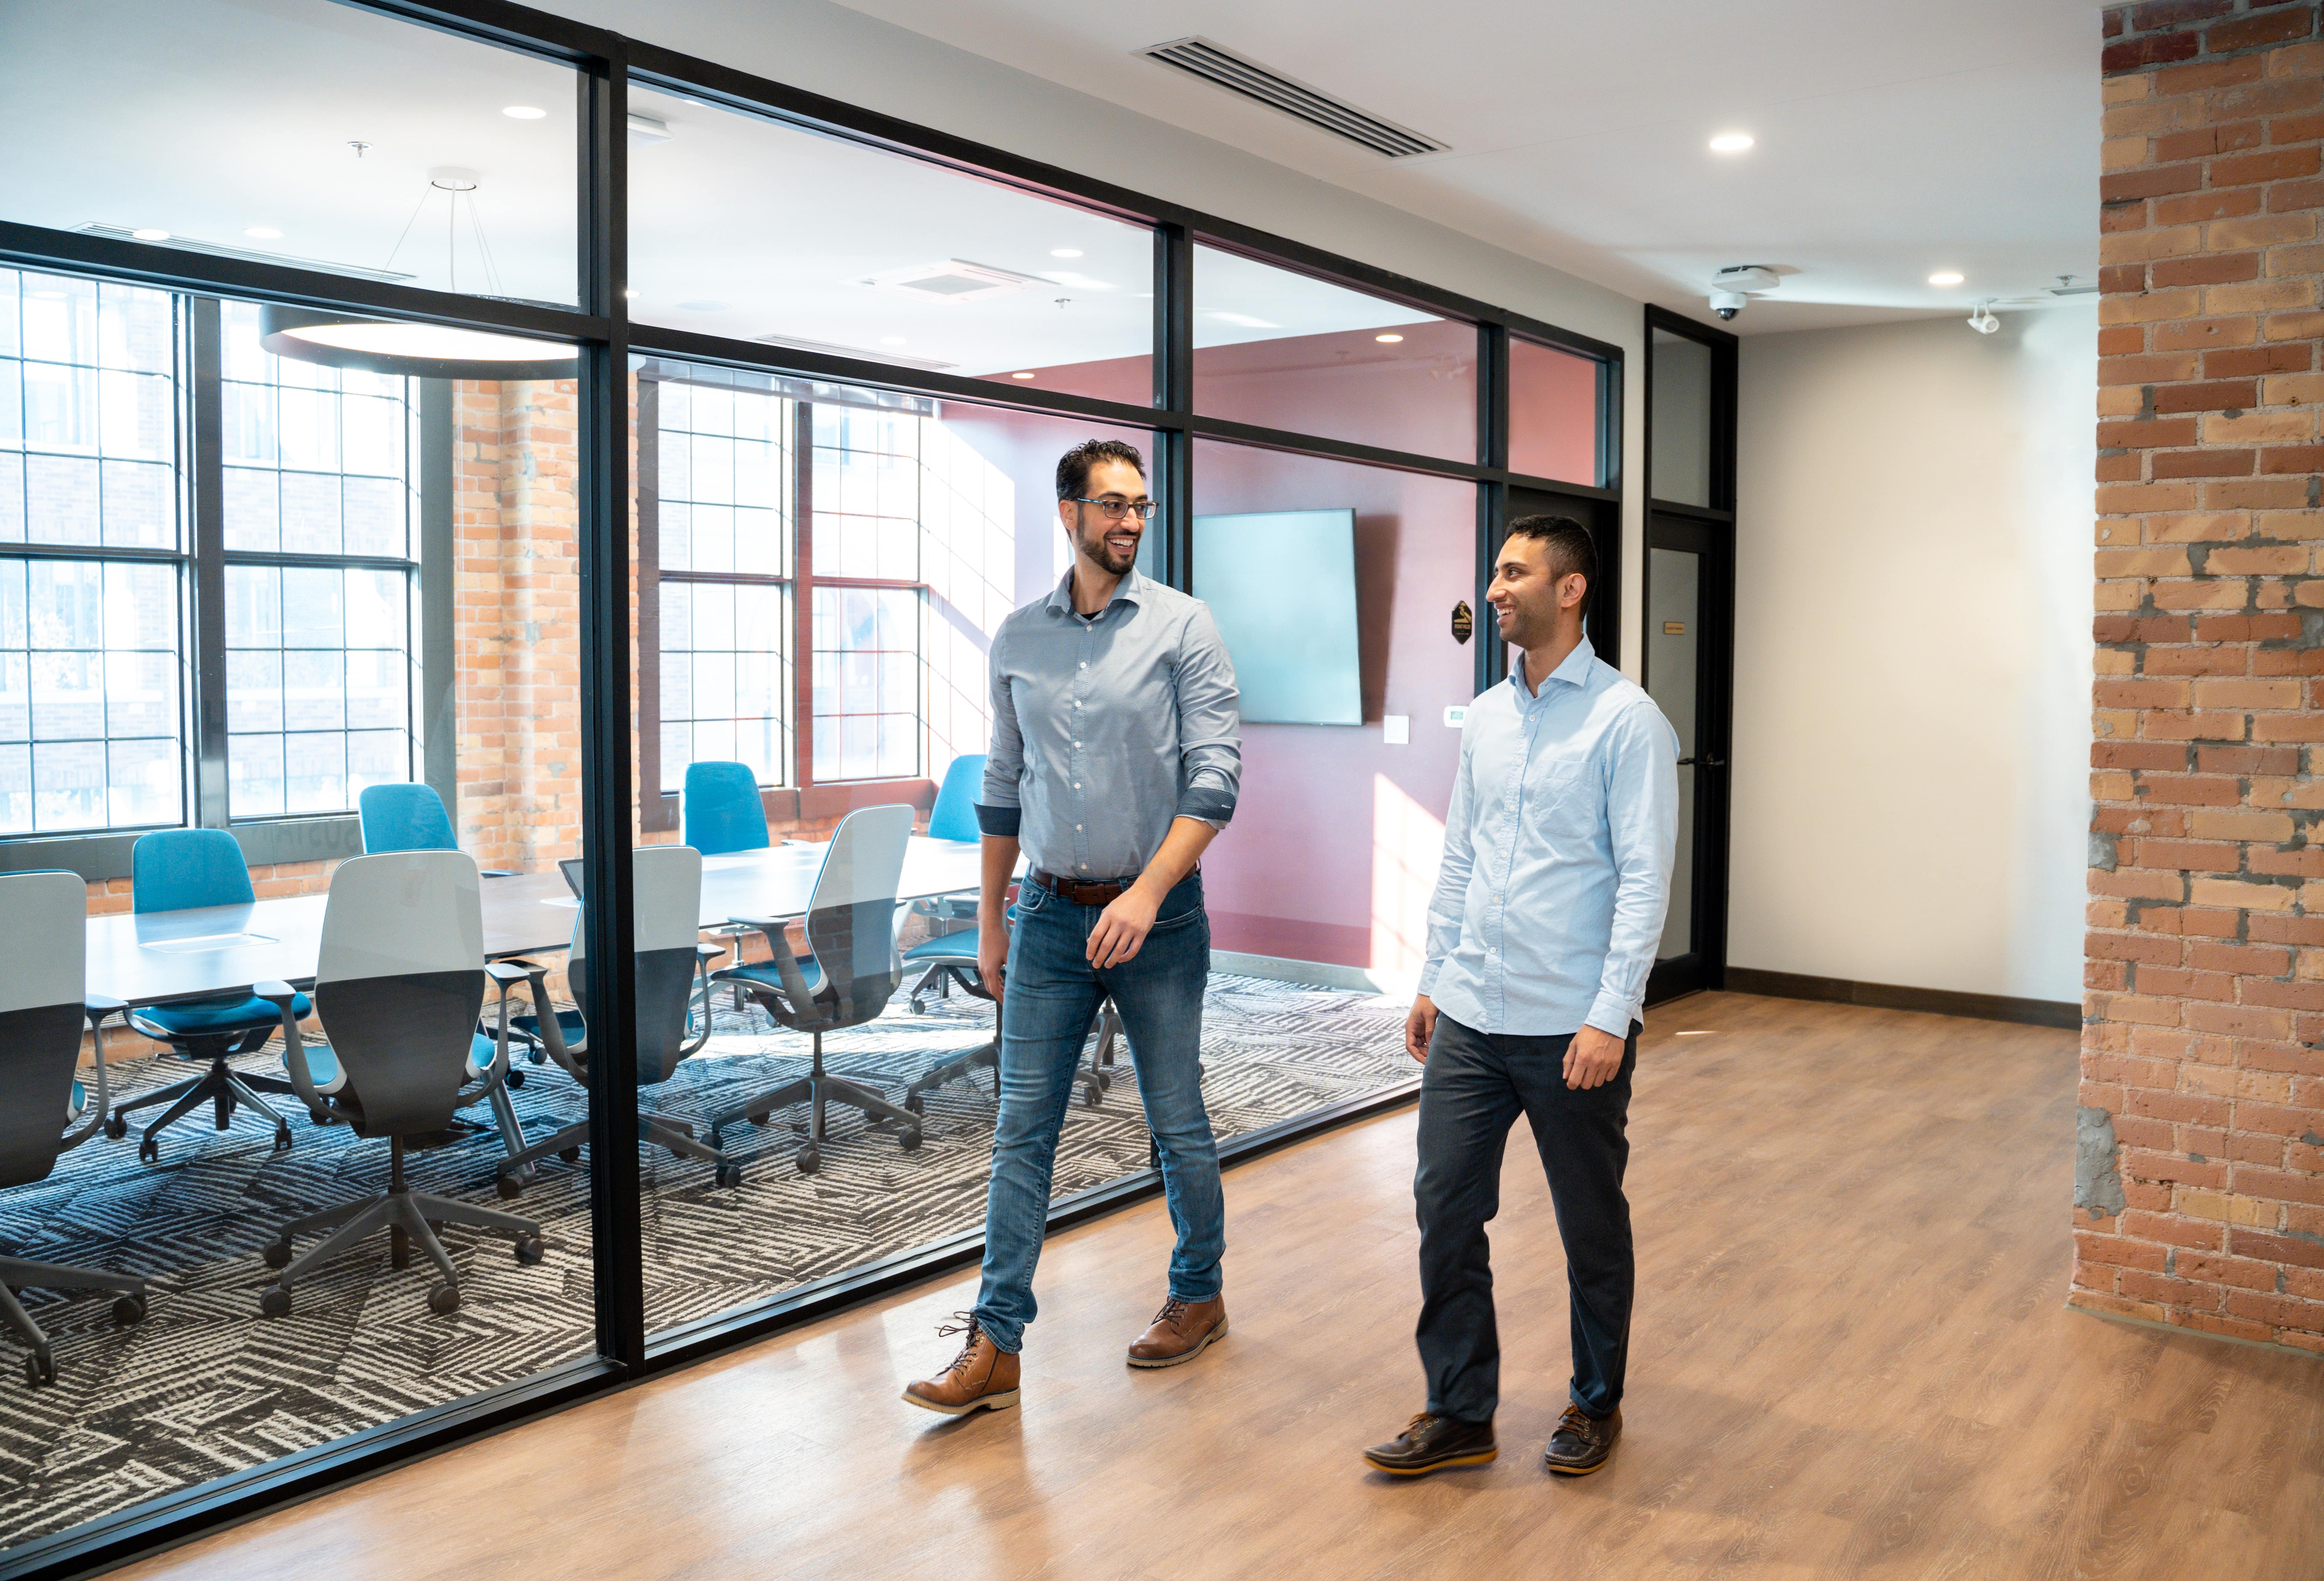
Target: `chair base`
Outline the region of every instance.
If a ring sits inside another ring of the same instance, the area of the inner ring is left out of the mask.
[[[663,1147],[676,1156],[714,1164],[716,1182],[721,1187],[739,1186],[742,1177],[742,1160],[696,1139],[692,1124],[651,1114],[641,1114],[638,1123],[638,1139],[641,1145]],[[495,1182],[497,1191],[503,1198],[515,1198],[534,1176],[533,1165],[553,1155],[575,1162],[588,1142],[589,1125],[586,1120],[563,1127],[550,1136],[514,1152],[499,1166]]]
[[[141,1161],[157,1162],[159,1133],[207,1101],[212,1105],[216,1130],[228,1130],[236,1108],[247,1107],[264,1116],[275,1127],[274,1151],[287,1151],[293,1143],[288,1122],[261,1095],[297,1096],[293,1086],[283,1078],[237,1072],[221,1057],[214,1057],[207,1073],[114,1105],[106,1126],[108,1135],[119,1139],[126,1134],[128,1112],[164,1104],[171,1105],[162,1116],[143,1131],[138,1149]]]
[[[1119,1015],[1110,997],[1102,1003],[1093,1026],[1099,1040],[1086,1068],[1077,1070],[1074,1079],[1082,1087],[1085,1107],[1099,1108],[1114,1080],[1114,1043],[1121,1029]],[[995,1102],[999,1099],[999,1048],[997,1033],[994,1040],[934,1067],[908,1087],[903,1105],[916,1114],[925,1114],[927,1093],[980,1068],[995,1071]]]
[[[30,1347],[25,1363],[28,1382],[34,1387],[55,1382],[56,1371],[50,1339],[22,1305],[15,1292],[23,1288],[115,1291],[114,1315],[117,1324],[125,1327],[142,1320],[147,1311],[148,1288],[143,1278],[74,1265],[54,1264],[0,1255],[0,1321]]]
[[[904,1128],[898,1138],[904,1151],[917,1151],[923,1138],[921,1117],[858,1084],[829,1074],[824,1067],[820,1033],[814,1034],[810,1074],[779,1088],[754,1097],[712,1118],[707,1140],[713,1147],[719,1146],[722,1128],[742,1119],[763,1127],[776,1110],[804,1102],[809,1105],[808,1138],[793,1159],[802,1173],[814,1173],[820,1168],[820,1151],[827,1135],[827,1105],[834,1101],[859,1109],[872,1123],[890,1122]]]
[[[382,1227],[392,1232],[392,1266],[409,1267],[411,1244],[416,1243],[441,1274],[443,1282],[429,1293],[429,1306],[440,1316],[456,1309],[460,1302],[456,1271],[450,1257],[433,1230],[436,1225],[450,1223],[514,1234],[516,1261],[528,1266],[539,1262],[546,1252],[539,1224],[517,1216],[410,1190],[404,1179],[404,1139],[392,1138],[391,1179],[386,1194],[309,1216],[288,1225],[262,1254],[269,1266],[280,1270],[274,1284],[261,1293],[261,1310],[268,1317],[286,1316],[291,1309],[291,1285]],[[328,1232],[322,1243],[301,1256],[292,1257],[293,1236]]]

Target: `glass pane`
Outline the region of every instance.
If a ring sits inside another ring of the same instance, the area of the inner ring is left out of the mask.
[[[926,162],[646,89],[632,89],[631,272],[633,316],[641,321],[1143,404],[1151,401],[1153,253],[1150,230]]]
[[[180,654],[180,570],[175,565],[0,558],[0,833],[42,834],[173,824],[182,820],[184,696]]]
[[[1711,493],[1712,351],[1705,343],[1656,328],[1652,335],[1652,402],[1650,413],[1651,494],[1654,498],[1703,507],[1713,504]]]
[[[1599,385],[1601,365],[1595,360],[1511,336],[1508,343],[1510,393],[1508,464],[1511,470],[1561,481],[1602,485],[1598,461],[1600,421]]]
[[[565,303],[575,300],[576,82],[569,69],[325,0],[30,0],[8,7],[7,47],[0,51],[0,95],[13,110],[0,141],[0,218],[128,238],[136,231],[161,233],[158,242],[441,290]]]
[[[1696,754],[1700,625],[1700,557],[1692,552],[1656,547],[1649,550],[1646,640],[1647,690],[1675,729],[1679,739],[1679,837],[1672,880],[1670,908],[1659,955],[1667,957],[1687,954],[1693,947],[1692,878],[1694,855],[1693,811],[1698,770],[1691,761]]]
[[[1436,457],[1472,461],[1476,453],[1476,329],[1471,326],[1215,248],[1196,246],[1194,280],[1194,403],[1204,415]]]
[[[0,541],[172,549],[180,544],[175,402],[175,305],[168,292],[34,272],[0,270]]]

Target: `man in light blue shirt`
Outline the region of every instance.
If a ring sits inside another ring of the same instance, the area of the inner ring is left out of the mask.
[[[1488,595],[1503,640],[1522,651],[1510,679],[1478,698],[1467,713],[1439,883],[1431,903],[1427,957],[1406,1029],[1407,1050],[1425,1064],[1415,1175],[1424,1305],[1416,1336],[1428,1381],[1427,1408],[1397,1438],[1365,1451],[1374,1467],[1405,1476],[1494,1459],[1499,1354],[1485,1225],[1495,1216],[1505,1138],[1520,1112],[1527,1115],[1547,1174],[1567,1258],[1573,1373],[1570,1404],[1545,1454],[1549,1471],[1579,1475],[1603,1466],[1618,1437],[1635,1272],[1628,1205],[1621,1186],[1628,1151],[1625,1130],[1641,1005],[1666,913],[1677,820],[1676,735],[1645,691],[1597,658],[1582,630],[1597,563],[1588,532],[1567,518],[1536,516],[1512,522]]]

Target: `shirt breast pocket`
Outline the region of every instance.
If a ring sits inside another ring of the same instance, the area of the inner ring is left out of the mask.
[[[1538,766],[1526,792],[1528,819],[1555,849],[1593,843],[1601,819],[1598,780],[1587,759],[1569,759]]]

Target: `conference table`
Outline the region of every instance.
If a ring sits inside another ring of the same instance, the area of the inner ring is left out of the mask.
[[[95,917],[88,920],[86,978],[89,990],[137,1007],[242,991],[260,982],[276,981],[304,988],[314,983],[327,894],[317,893],[232,905]],[[702,927],[787,920],[806,914],[825,849],[824,843],[790,842],[760,850],[705,857],[700,911]],[[493,959],[564,948],[570,943],[577,902],[560,872],[553,871],[482,879],[484,954]],[[897,892],[903,901],[977,890],[981,881],[980,843],[911,837]]]

